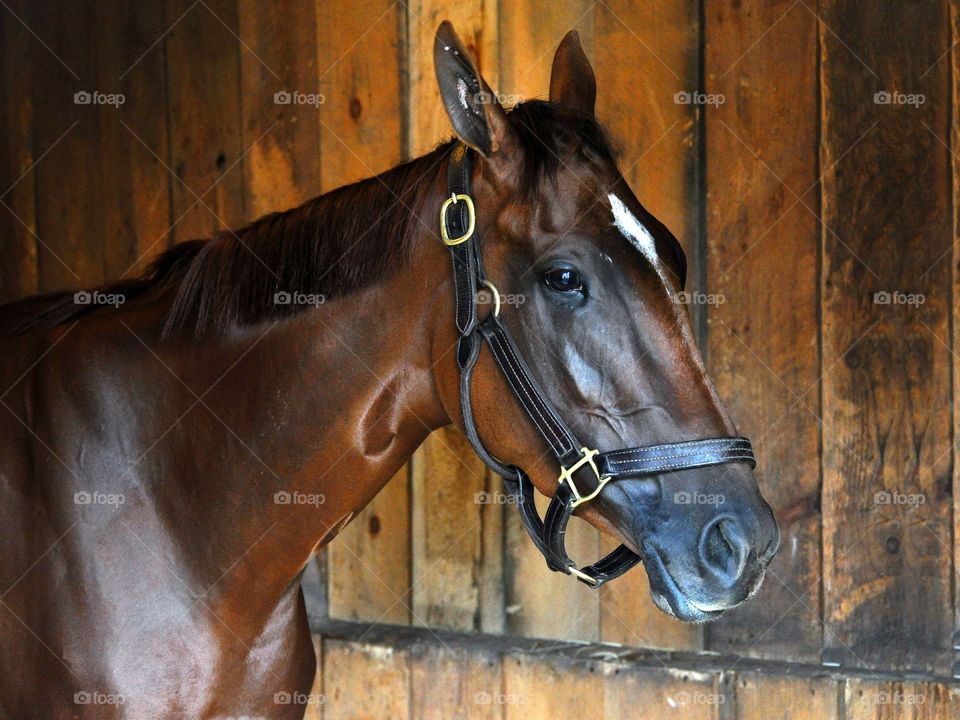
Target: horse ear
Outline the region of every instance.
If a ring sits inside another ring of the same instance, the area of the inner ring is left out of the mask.
[[[596,82],[593,69],[581,46],[577,31],[571,30],[565,36],[557,50],[553,61],[550,84],[550,102],[562,104],[593,116],[596,94]]]
[[[480,74],[449,21],[443,21],[437,30],[434,47],[434,61],[436,74],[442,100],[455,132],[460,140],[486,157],[492,157],[507,145],[512,132],[505,112]]]

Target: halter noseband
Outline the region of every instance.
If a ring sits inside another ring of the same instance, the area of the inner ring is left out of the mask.
[[[549,402],[534,379],[508,329],[500,318],[499,292],[484,274],[479,245],[475,237],[475,209],[471,194],[471,155],[468,147],[458,142],[451,154],[447,177],[450,196],[440,208],[441,237],[452,253],[456,324],[459,335],[457,358],[460,374],[460,398],[466,437],[484,464],[503,477],[507,491],[518,507],[524,527],[552,570],[564,572],[595,588],[627,571],[642,559],[623,544],[592,565],[578,569],[565,550],[565,530],[571,516],[578,506],[596,498],[610,481],[742,461],[755,468],[755,460],[750,441],[743,437],[725,437],[600,452],[581,443]],[[480,336],[486,341],[500,370],[529,419],[550,448],[560,465],[559,484],[542,521],[534,503],[534,486],[525,472],[516,466],[503,464],[487,450],[477,432],[471,401],[472,378],[481,347]],[[478,323],[476,294],[479,286],[486,286],[494,297],[494,310]]]

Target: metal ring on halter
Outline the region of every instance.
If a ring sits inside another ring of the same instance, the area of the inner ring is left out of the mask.
[[[493,313],[494,317],[499,317],[501,306],[500,295],[498,290],[494,284],[490,280],[486,278],[482,280],[482,284],[492,293],[494,300],[494,309]]]

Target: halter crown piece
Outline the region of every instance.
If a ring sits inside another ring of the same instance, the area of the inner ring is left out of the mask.
[[[755,468],[755,460],[750,441],[743,437],[725,437],[600,452],[581,443],[542,392],[500,317],[499,293],[484,273],[479,245],[475,235],[475,209],[471,194],[471,149],[459,142],[452,151],[447,175],[449,196],[440,208],[441,237],[450,250],[453,268],[456,325],[459,336],[457,358],[460,374],[460,398],[466,437],[482,461],[504,479],[506,490],[518,508],[526,530],[552,570],[564,572],[595,588],[627,571],[642,559],[623,544],[593,564],[579,569],[565,551],[565,527],[576,508],[598,497],[609,482],[725,463],[744,462]],[[471,396],[472,377],[482,344],[480,338],[485,340],[511,390],[559,463],[559,485],[542,520],[534,504],[534,485],[521,468],[505,464],[488,452],[478,433],[472,409]],[[477,323],[477,289],[484,285],[494,297],[494,311]]]

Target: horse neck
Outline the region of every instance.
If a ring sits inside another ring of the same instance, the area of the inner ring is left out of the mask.
[[[188,405],[200,394],[203,411],[182,419],[184,445],[168,445],[166,461],[176,479],[176,490],[170,490],[171,477],[144,480],[176,542],[202,543],[208,557],[203,582],[214,581],[223,604],[249,607],[252,597],[271,603],[285,591],[312,556],[376,495],[432,430],[449,422],[434,385],[433,335],[443,308],[450,305],[443,250],[429,249],[432,238],[416,240],[408,267],[364,290],[329,301],[285,319],[227,331],[205,341],[169,341],[159,358],[181,380],[169,386],[170,392],[179,392],[178,384],[197,389],[181,395]],[[238,562],[225,577],[215,577]]]

